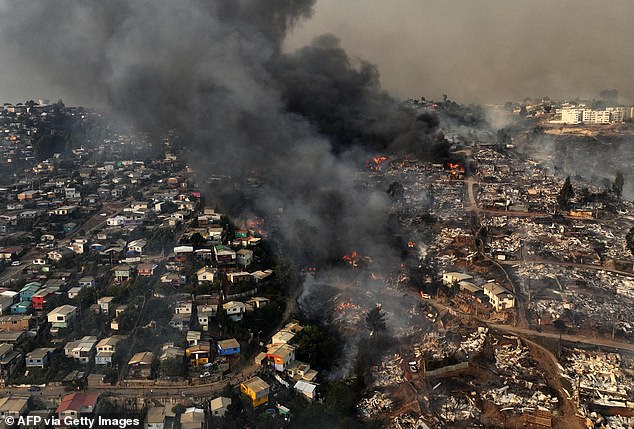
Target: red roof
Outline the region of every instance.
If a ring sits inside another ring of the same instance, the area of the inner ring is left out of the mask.
[[[56,411],[57,413],[64,412],[70,410],[81,412],[83,411],[88,412],[92,411],[97,402],[99,395],[98,393],[93,393],[75,392],[64,397]]]

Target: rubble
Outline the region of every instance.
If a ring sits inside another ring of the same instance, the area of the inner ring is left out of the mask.
[[[621,371],[621,355],[614,353],[592,353],[574,349],[570,354],[565,365],[567,376],[574,381],[572,384],[576,394],[587,399],[600,398],[605,400],[616,399],[622,400],[630,398],[634,391],[634,382]]]
[[[377,366],[373,366],[371,369],[371,376],[373,381],[373,385],[379,387],[385,387],[399,384],[405,381],[402,370],[400,366],[403,360],[401,356],[397,354],[394,354],[383,361]]]
[[[453,396],[439,397],[443,401],[438,407],[438,416],[445,422],[455,422],[473,419],[479,419],[480,414],[481,412],[476,405],[474,400],[468,397],[463,397],[457,398]]]
[[[372,417],[376,415],[382,414],[390,410],[393,404],[392,400],[388,399],[386,395],[377,391],[375,391],[371,397],[362,399],[357,405],[357,409],[359,413],[362,417],[368,418]]]
[[[531,396],[520,395],[509,391],[511,385],[507,385],[498,389],[487,390],[484,394],[484,398],[489,400],[502,409],[511,408],[522,413],[534,410],[541,410],[552,411],[558,405],[558,398],[552,396],[544,393],[538,390],[534,392]]]
[[[421,417],[414,417],[408,414],[405,414],[394,418],[391,423],[388,427],[388,429],[431,429],[426,423]]]
[[[488,333],[488,328],[482,326],[477,328],[477,330],[471,333],[459,346],[459,350],[463,352],[468,356],[472,353],[476,353],[481,351],[484,344],[486,340]]]

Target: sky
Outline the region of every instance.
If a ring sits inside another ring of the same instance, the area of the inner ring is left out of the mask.
[[[286,40],[286,49],[290,50],[310,42],[314,36],[327,31],[337,35],[349,53],[378,65],[383,87],[395,96],[417,98],[422,96],[439,99],[445,93],[453,100],[469,103],[501,103],[526,97],[597,98],[602,89],[618,89],[621,101],[634,102],[633,74],[634,52],[631,45],[634,38],[634,0],[587,1],[583,0],[433,0],[318,0],[313,18],[302,23]]]
[[[634,36],[634,0],[587,1],[583,0],[390,0],[317,0],[313,17],[300,23],[286,40],[285,47],[289,51],[309,43],[318,35],[329,32],[340,38],[343,46],[352,55],[378,65],[383,89],[400,98],[414,97],[440,98],[445,93],[453,100],[466,103],[497,103],[529,97],[574,98],[594,98],[602,89],[617,89],[623,102],[634,103],[634,90],[631,71],[634,67],[634,52],[631,47]],[[30,67],[20,60],[24,53],[15,45],[0,44],[0,98],[4,101],[16,102],[28,99],[47,98],[55,101],[60,98],[71,104],[90,104],[90,100],[74,99],[69,90],[52,85],[46,78],[46,67]]]

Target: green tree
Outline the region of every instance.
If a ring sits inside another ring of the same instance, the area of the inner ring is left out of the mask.
[[[332,357],[335,353],[337,345],[334,337],[326,332],[318,326],[314,325],[308,325],[295,337],[298,345],[297,354],[297,358],[302,361],[306,361],[313,367],[321,369],[328,369],[332,364]]]
[[[161,362],[160,367],[160,372],[162,376],[169,377],[176,377],[184,375],[184,363],[180,360],[173,358],[169,358]]]
[[[564,210],[568,208],[570,204],[570,200],[574,197],[574,192],[573,188],[571,184],[570,177],[568,176],[565,181],[558,195],[557,200],[557,205],[560,210]]]
[[[191,244],[196,248],[200,248],[205,246],[206,242],[205,238],[199,233],[197,232],[193,234],[192,234],[190,238]]]
[[[368,312],[365,319],[367,327],[373,332],[381,332],[386,330],[386,316],[380,305],[376,305],[373,309]]]

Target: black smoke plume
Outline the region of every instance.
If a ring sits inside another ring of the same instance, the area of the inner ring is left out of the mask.
[[[432,114],[417,115],[381,90],[376,66],[349,58],[334,36],[322,36],[311,45],[290,54],[281,53],[281,45],[288,30],[299,20],[310,17],[315,0],[219,0],[213,1],[191,0],[84,1],[52,0],[9,3],[0,10],[0,31],[7,46],[20,52],[20,66],[40,70],[52,83],[88,103],[106,105],[123,118],[156,135],[175,128],[188,148],[189,161],[201,172],[229,174],[236,179],[258,170],[263,183],[255,193],[233,188],[223,196],[213,195],[221,207],[238,201],[255,213],[283,213],[279,218],[281,236],[301,260],[327,261],[355,249],[371,252],[385,251],[385,229],[390,203],[383,190],[363,191],[357,186],[360,169],[371,152],[413,153],[430,159],[446,153],[446,141],[435,138],[438,119]]]

